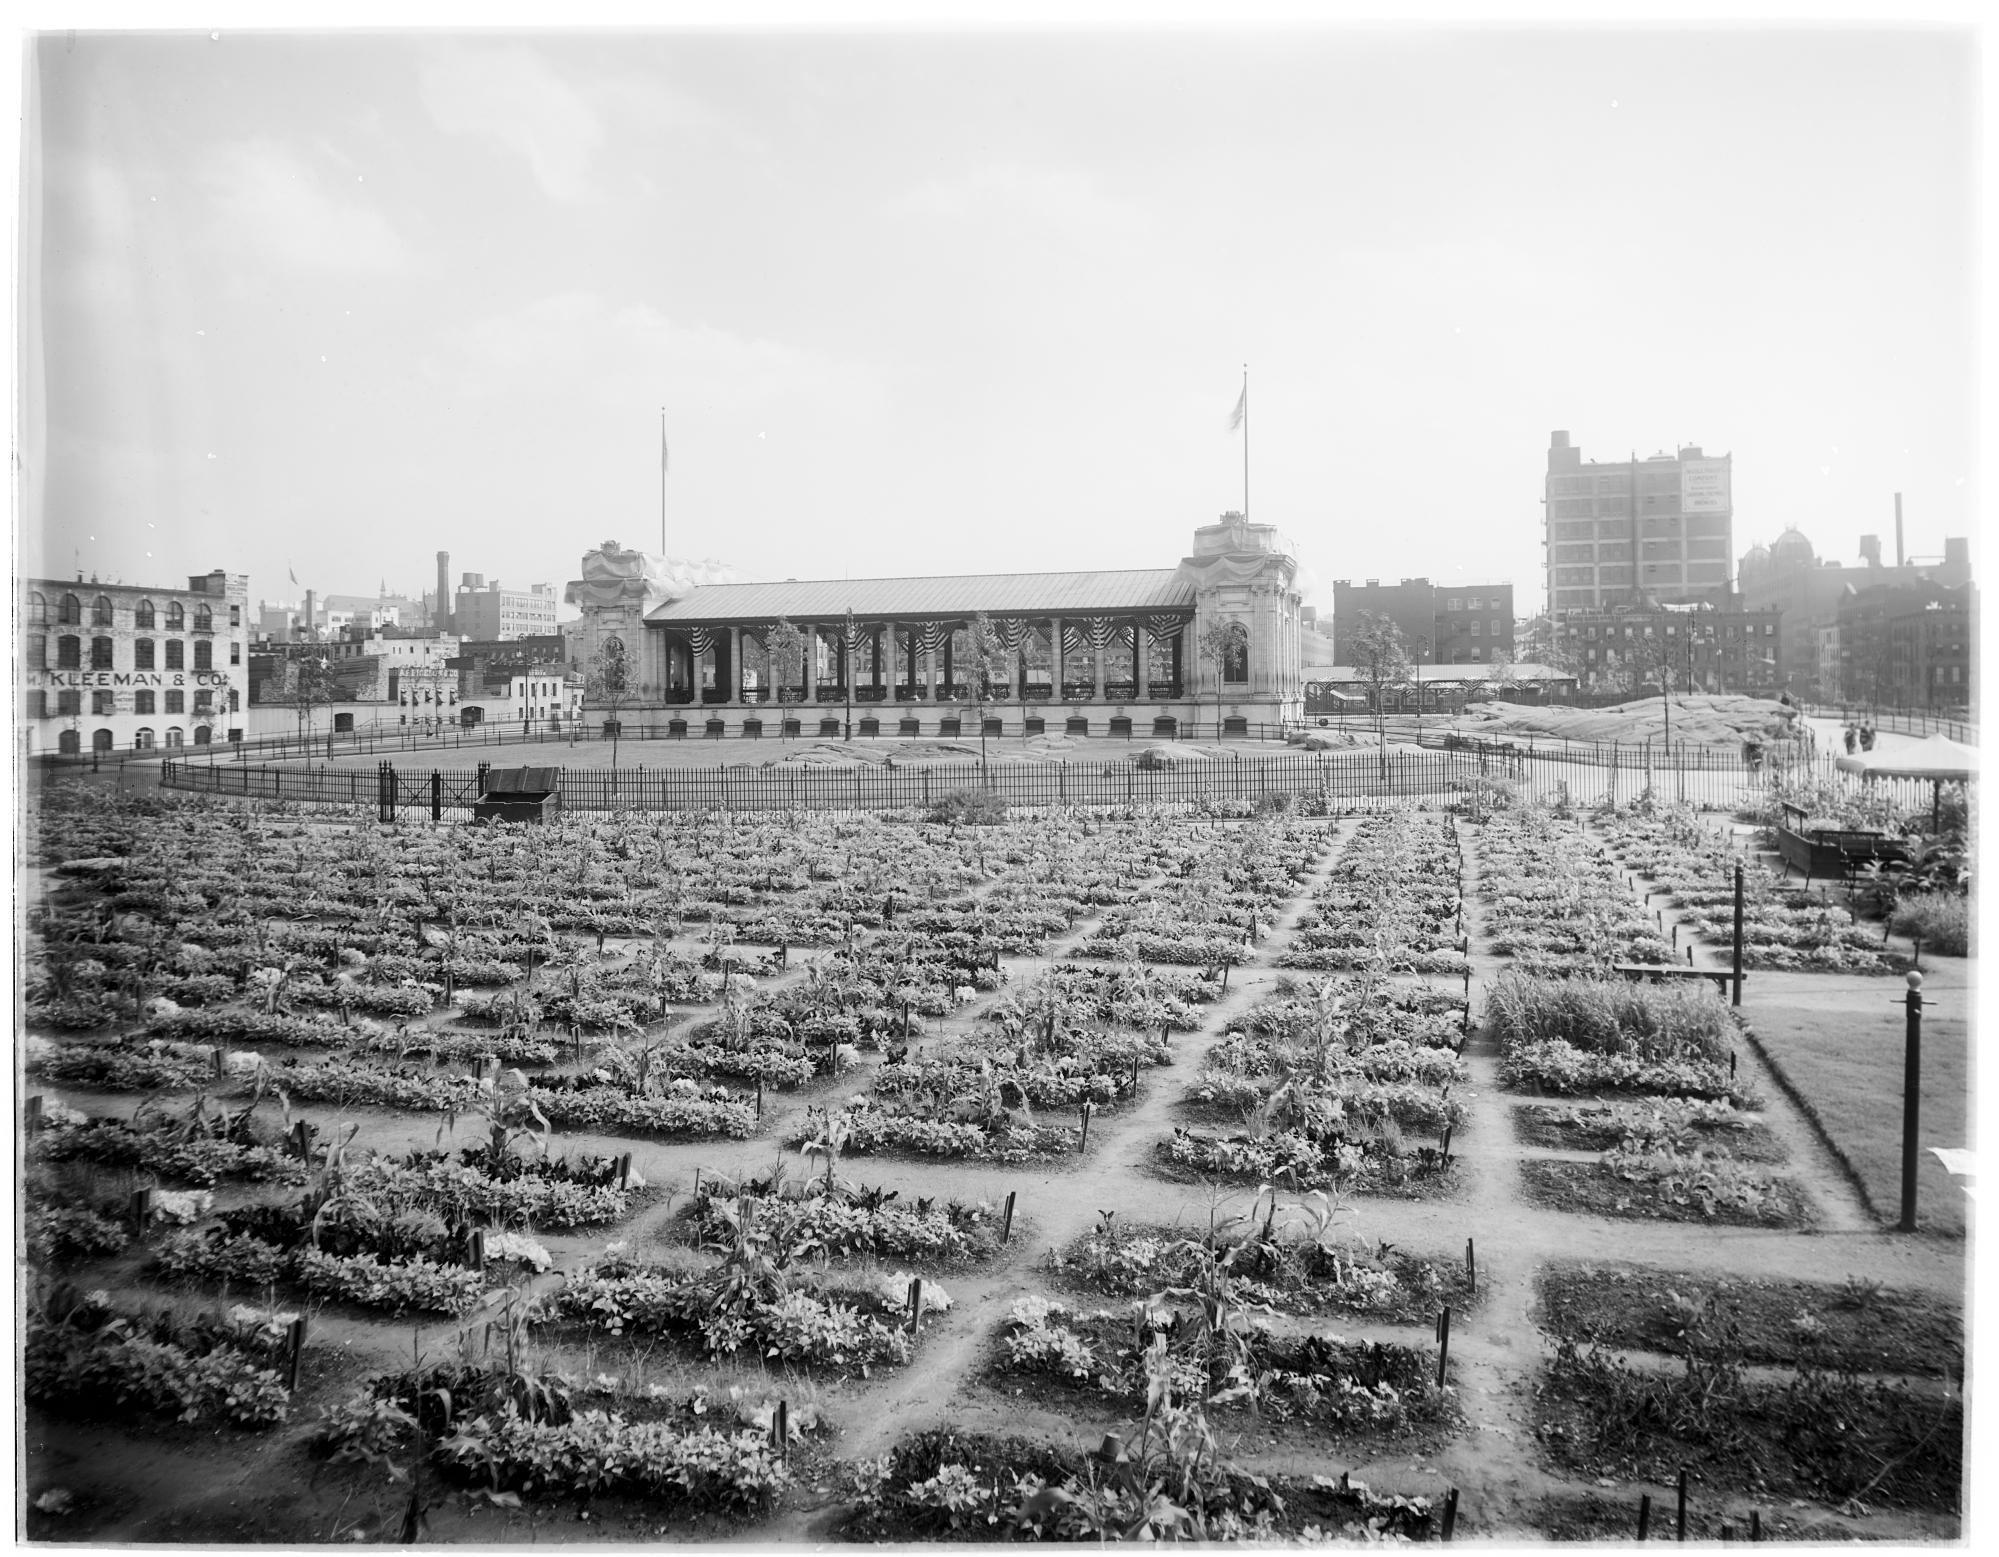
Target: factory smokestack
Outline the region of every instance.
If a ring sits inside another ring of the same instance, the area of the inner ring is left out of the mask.
[[[441,635],[450,633],[452,626],[452,615],[450,607],[449,580],[449,552],[440,550],[436,555],[437,569],[437,590],[433,624]]]
[[[1902,509],[1902,496],[1898,491],[1894,497],[1895,506],[1896,548],[1897,567],[1901,569],[1905,564]]]
[[[314,630],[315,622],[315,603],[316,595],[314,589],[307,589],[305,596],[305,637],[307,641],[313,640],[315,636]]]

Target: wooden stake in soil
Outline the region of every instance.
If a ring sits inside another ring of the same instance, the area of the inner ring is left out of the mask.
[[[1651,1498],[1649,1494],[1642,1494],[1639,1508],[1637,1532],[1637,1540],[1642,1543],[1648,1539],[1651,1508]]]
[[[34,1134],[41,1128],[43,1109],[43,1096],[38,1094],[25,1099],[23,1106],[23,1122],[25,1134]]]
[[[143,1239],[151,1209],[152,1193],[151,1188],[141,1188],[133,1192],[130,1205],[134,1226],[134,1236]]]
[[[632,1165],[632,1154],[627,1152],[621,1155],[619,1162],[619,1180],[621,1189],[628,1189]]]
[[[922,1304],[922,1277],[912,1277],[909,1290],[910,1324],[912,1336],[920,1330],[920,1319]]]
[[[1467,1284],[1470,1291],[1475,1294],[1477,1285],[1474,1240],[1468,1237],[1466,1253]]]
[[[1017,1191],[1009,1191],[1005,1201],[1001,1239],[1003,1245],[1007,1244],[1010,1240],[1011,1227],[1014,1215]]]
[[[1448,1491],[1444,1504],[1440,1539],[1446,1543],[1453,1539],[1458,1509],[1459,1495],[1458,1489],[1454,1487]]]
[[[1748,1539],[1752,1542],[1758,1542],[1762,1540],[1760,1510],[1752,1509],[1749,1518],[1749,1524]]]
[[[306,1339],[308,1320],[302,1315],[291,1321],[288,1334],[287,1391],[295,1393],[298,1388],[301,1361]]]
[[[755,1101],[756,1118],[760,1121],[763,1115],[763,1080],[760,1075],[757,1079]]]
[[[469,1261],[471,1270],[482,1272],[486,1269],[486,1249],[483,1229],[474,1228],[469,1235]]]
[[[1679,1470],[1677,1486],[1676,1539],[1684,1543],[1686,1538],[1688,1471],[1683,1467]]]
[[[1450,1332],[1451,1309],[1447,1306],[1441,1310],[1438,1322],[1439,1357],[1437,1375],[1437,1384],[1440,1390],[1444,1387],[1447,1368]]]
[[[212,1065],[214,1077],[219,1080],[223,1078],[225,1073],[225,1050],[220,1046],[216,1046],[212,1051]]]
[[[1082,1103],[1080,1112],[1081,1118],[1081,1132],[1079,1148],[1079,1152],[1086,1151],[1090,1120],[1092,1113],[1092,1105],[1087,1100]]]
[[[779,1400],[773,1419],[773,1435],[775,1439],[779,1458],[781,1463],[788,1460],[789,1415],[787,1401]]]

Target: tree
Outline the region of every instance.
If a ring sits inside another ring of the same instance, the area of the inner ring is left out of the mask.
[[[1209,621],[1200,629],[1197,639],[1197,652],[1214,670],[1217,701],[1217,738],[1221,736],[1223,691],[1228,669],[1240,663],[1246,674],[1246,660],[1249,643],[1247,627],[1240,620],[1215,618]]]
[[[990,694],[990,683],[1004,678],[1008,668],[1008,656],[988,615],[981,611],[973,616],[964,632],[963,665],[980,733],[982,773],[986,765],[985,711]]]
[[[619,636],[612,634],[604,637],[590,662],[586,695],[589,703],[608,711],[613,743],[612,770],[616,770],[618,743],[621,732],[620,711],[632,694],[632,674],[625,645]]]
[[[315,711],[331,702],[334,684],[330,663],[323,654],[313,653],[297,660],[291,686],[286,699],[297,712],[301,744],[308,740]]]
[[[765,640],[767,670],[776,692],[777,701],[782,703],[799,696],[799,685],[804,672],[805,639],[803,633],[787,619],[780,617],[767,634]]]
[[[1376,720],[1378,738],[1385,754],[1385,693],[1388,688],[1405,685],[1411,676],[1412,665],[1402,633],[1392,619],[1382,613],[1363,611],[1360,615],[1360,626],[1353,638],[1354,667],[1369,690]]]

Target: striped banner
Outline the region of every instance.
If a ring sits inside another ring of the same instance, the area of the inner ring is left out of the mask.
[[[706,653],[713,645],[719,630],[697,626],[683,630],[693,655],[697,658]]]
[[[1147,631],[1153,638],[1164,641],[1175,639],[1180,636],[1188,624],[1188,619],[1178,616],[1153,616],[1145,619],[1144,625]]]
[[[915,630],[918,652],[937,652],[941,650],[955,629],[955,625],[938,622],[930,622]]]
[[[992,625],[995,637],[1003,650],[1010,655],[1019,653],[1023,645],[1027,642],[1032,629],[1030,623],[1020,618],[1003,618],[992,621]]]

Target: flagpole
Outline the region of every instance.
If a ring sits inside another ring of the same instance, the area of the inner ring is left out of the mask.
[[[1250,517],[1249,498],[1249,456],[1250,426],[1249,405],[1247,389],[1247,363],[1243,367],[1243,404],[1244,410],[1243,421],[1244,443],[1244,494],[1243,517],[1246,524]]]
[[[666,411],[662,406],[661,414],[662,458],[661,477],[661,503],[660,508],[662,557],[666,552],[666,480],[668,464],[668,450],[666,430]]]

